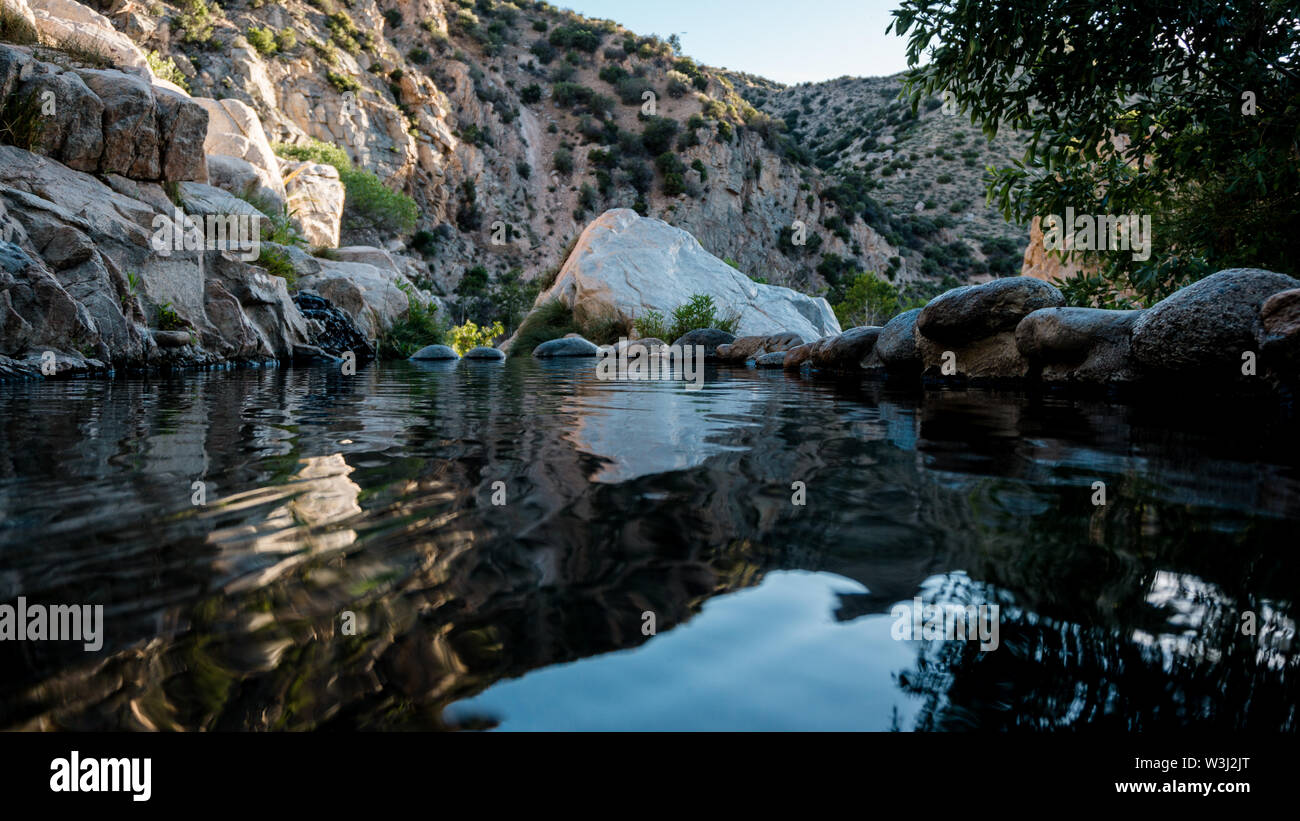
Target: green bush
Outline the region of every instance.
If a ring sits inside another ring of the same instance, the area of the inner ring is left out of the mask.
[[[269,245],[262,245],[259,250],[259,254],[256,264],[271,274],[285,279],[287,286],[292,290],[296,283],[297,275],[296,271],[287,252],[279,248],[274,248]]]
[[[540,86],[536,84],[530,84],[521,90],[520,98],[523,103],[528,104],[533,104],[539,102],[542,97],[542,91]]]
[[[634,319],[634,328],[640,338],[654,338],[663,340],[669,343],[673,342],[677,337],[672,337],[670,327],[662,313],[654,310],[647,310],[643,315]]]
[[[379,229],[404,233],[414,230],[419,213],[417,204],[410,197],[390,189],[372,172],[362,169],[340,170],[340,177],[345,187],[345,215],[350,211]]]
[[[286,53],[294,49],[297,45],[297,37],[294,30],[290,28],[284,28],[275,35],[276,48],[279,53]]]
[[[472,321],[468,321],[462,325],[451,328],[449,333],[451,340],[450,344],[457,354],[462,356],[472,348],[491,346],[495,340],[504,335],[504,328],[500,322],[496,322],[489,326],[481,327]]]
[[[381,335],[378,344],[378,356],[384,359],[407,358],[423,347],[435,344],[445,344],[448,331],[447,325],[438,314],[432,302],[424,302],[412,286],[402,283],[398,286],[408,297],[408,309],[406,314]]]
[[[171,57],[163,57],[155,50],[150,50],[146,56],[147,62],[156,77],[177,85],[189,93],[190,89],[187,78],[177,66]]]
[[[536,346],[553,339],[561,338],[570,333],[579,333],[571,309],[559,300],[550,300],[529,313],[520,327],[510,348],[510,357],[530,355]]]
[[[572,152],[565,148],[558,148],[553,156],[553,164],[555,169],[562,174],[568,174],[572,172],[574,167]]]
[[[834,305],[834,311],[842,327],[875,326],[882,325],[901,312],[925,305],[925,300],[913,300],[900,294],[899,289],[891,283],[878,277],[872,272],[863,272],[854,276],[841,301]]]
[[[246,33],[246,38],[251,46],[259,53],[266,57],[274,53],[277,48],[275,34],[270,28],[255,26],[250,26]]]
[[[330,70],[326,72],[326,79],[335,89],[341,93],[352,92],[354,93],[360,91],[360,83],[353,77]]]
[[[272,144],[273,151],[279,156],[284,158],[330,165],[341,171],[352,168],[352,164],[343,148],[324,142],[314,140],[304,145],[277,143]]]
[[[33,92],[21,97],[16,91],[8,95],[0,112],[0,143],[12,145],[28,151],[35,151],[41,146],[44,127],[46,120],[41,111],[42,106],[38,94]]]
[[[572,48],[590,53],[594,53],[600,45],[602,38],[600,33],[584,27],[573,25],[566,25],[552,29],[547,39],[550,45],[559,48]]]
[[[643,131],[641,139],[646,152],[652,156],[658,156],[671,148],[673,140],[678,128],[678,123],[674,120],[666,117],[657,116],[649,118]]]
[[[686,302],[673,310],[667,337],[658,337],[669,343],[692,330],[712,328],[734,333],[739,323],[739,313],[720,314],[711,296],[707,294],[695,294]]]
[[[330,34],[330,38],[337,46],[354,55],[361,51],[360,33],[346,13],[340,12],[327,15],[326,20],[326,27]]]

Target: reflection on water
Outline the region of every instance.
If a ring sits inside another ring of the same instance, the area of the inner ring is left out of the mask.
[[[487,728],[522,729],[877,729],[1242,727],[1296,729],[1295,638],[1300,457],[1295,423],[1271,408],[1141,407],[971,391],[915,393],[759,371],[709,371],[703,391],[658,382],[600,383],[590,362],[504,364],[374,366],[351,378],[320,370],[252,370],[148,379],[0,384],[0,601],[105,604],[105,647],[92,655],[67,642],[0,642],[0,728],[91,729]],[[1000,605],[1000,647],[983,653],[976,643],[891,639],[891,607],[919,596],[927,603]],[[793,483],[806,487],[806,505],[792,505]],[[1095,482],[1105,482],[1106,504],[1094,505]]]

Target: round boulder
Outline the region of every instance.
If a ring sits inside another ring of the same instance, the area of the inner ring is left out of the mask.
[[[850,329],[837,336],[831,337],[821,342],[811,352],[810,357],[813,366],[820,369],[844,371],[860,370],[864,359],[871,353],[881,332],[881,328],[874,326],[863,326]]]
[[[491,347],[480,346],[470,349],[461,359],[468,360],[495,361],[505,360],[506,356],[502,351]]]
[[[705,350],[705,361],[717,361],[717,346],[725,344],[731,344],[736,338],[734,334],[718,329],[696,329],[686,333],[673,342],[673,347],[685,351],[687,346],[703,346]]]
[[[1300,281],[1286,275],[1261,269],[1226,269],[1189,285],[1151,307],[1133,325],[1131,348],[1133,360],[1144,373],[1169,376],[1230,379],[1240,376],[1244,352],[1255,352],[1259,344],[1256,335],[1261,319],[1261,307],[1273,295],[1300,287]]]
[[[918,373],[922,366],[922,358],[917,346],[916,324],[922,308],[915,308],[893,317],[881,329],[874,349],[876,361],[888,371]]]
[[[918,331],[930,340],[949,345],[961,345],[1000,333],[1014,330],[1022,318],[1038,309],[1063,306],[1066,300],[1059,290],[1043,281],[1028,277],[1008,277],[977,285],[964,286],[944,292],[921,309],[916,321]]]
[[[575,357],[581,357],[598,356],[599,350],[597,346],[581,336],[577,336],[549,340],[535,347],[532,354],[536,358]]]
[[[455,360],[460,358],[452,348],[448,346],[439,344],[424,347],[410,356],[409,360],[425,361]]]
[[[1039,309],[1025,317],[1017,327],[1015,335],[1018,351],[1030,362],[1041,367],[1040,376],[1046,381],[1112,382],[1129,380],[1131,376],[1128,360],[1132,328],[1143,312],[1139,310],[1110,310],[1081,307]]]

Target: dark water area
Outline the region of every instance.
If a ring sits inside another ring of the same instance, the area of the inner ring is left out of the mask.
[[[1295,420],[1270,405],[1151,402],[1134,405],[986,391],[918,391],[752,370],[709,370],[698,393],[673,382],[599,382],[592,362],[374,365],[349,378],[325,369],[244,370],[135,379],[0,383],[0,602],[104,604],[103,648],[87,653],[78,642],[0,641],[0,729],[666,729],[1139,730],[1197,728],[1297,729],[1296,599],[1300,578],[1300,441]],[[893,636],[893,607],[919,599],[928,604],[1000,606],[999,645]]]

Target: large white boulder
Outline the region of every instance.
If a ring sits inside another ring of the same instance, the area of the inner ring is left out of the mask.
[[[632,320],[654,310],[666,316],[696,294],[709,294],[721,313],[739,312],[738,336],[794,332],[809,340],[842,332],[828,301],[801,294],[789,288],[756,283],[744,274],[706,251],[691,234],[657,219],[642,217],[630,209],[613,209],[603,214],[585,228],[551,288],[539,295],[536,306],[556,298],[573,309],[578,318],[618,317]]]

